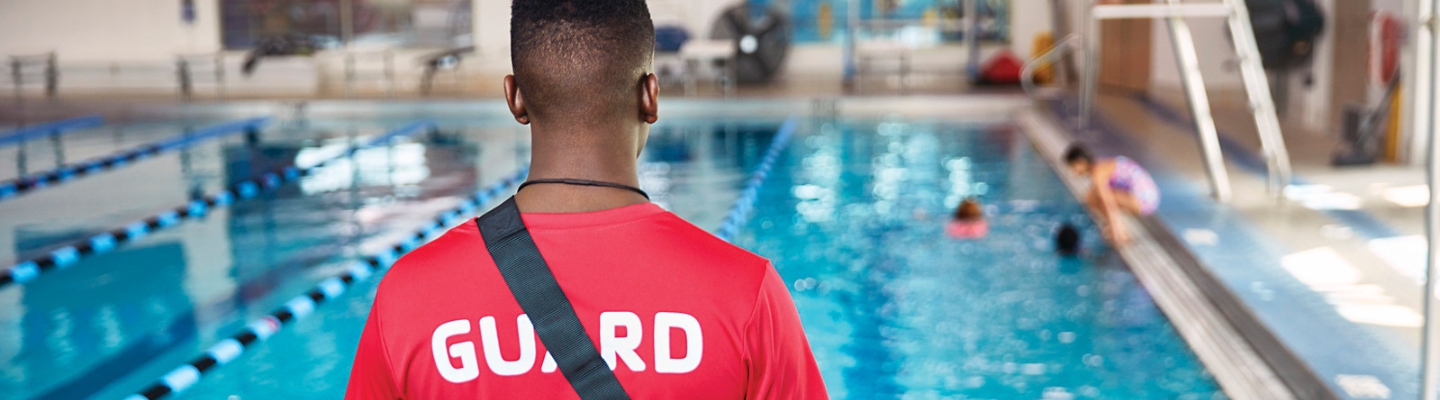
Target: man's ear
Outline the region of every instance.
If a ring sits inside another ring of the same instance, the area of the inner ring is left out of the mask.
[[[514,75],[507,75],[504,79],[503,86],[505,94],[506,102],[516,121],[523,125],[528,125],[530,122],[525,102],[518,86]]]
[[[642,77],[639,87],[640,105],[640,119],[646,123],[653,124],[658,121],[658,108],[659,86],[658,79],[656,75],[652,73]]]

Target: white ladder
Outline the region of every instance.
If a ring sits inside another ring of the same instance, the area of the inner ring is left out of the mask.
[[[1178,0],[1168,0],[1164,3],[1129,5],[1097,5],[1091,0],[1084,36],[1086,40],[1085,70],[1082,85],[1080,123],[1082,127],[1089,127],[1098,82],[1101,21],[1115,19],[1144,19],[1165,18],[1170,32],[1182,82],[1200,141],[1204,163],[1212,188],[1212,195],[1218,202],[1228,202],[1231,197],[1230,181],[1224,163],[1218,136],[1201,73],[1191,32],[1184,18],[1227,18],[1239,62],[1244,87],[1248,97],[1248,105],[1254,116],[1268,170],[1267,188],[1278,197],[1292,180],[1291,166],[1266,74],[1263,67],[1251,24],[1248,9],[1243,0],[1225,0],[1203,3],[1182,3]]]

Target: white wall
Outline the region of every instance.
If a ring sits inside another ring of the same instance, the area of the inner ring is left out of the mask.
[[[218,0],[195,0],[196,18],[192,25],[181,21],[181,0],[0,0],[0,56],[34,54],[55,51],[62,61],[140,62],[148,61],[173,60],[177,54],[214,52],[221,49]]]
[[[473,14],[472,19],[476,45],[484,60],[479,68],[487,70],[498,68],[508,70],[509,44],[510,0],[475,0],[472,9]],[[657,25],[666,24],[681,24],[697,38],[706,38],[711,30],[713,21],[724,8],[737,4],[741,0],[647,0],[654,20]]]
[[[1226,64],[1235,59],[1235,53],[1228,37],[1228,27],[1224,20],[1212,18],[1190,19],[1186,21],[1192,31],[1202,75],[1208,88],[1214,90],[1238,90],[1243,86],[1238,69]],[[1153,24],[1151,59],[1152,58],[1151,86],[1153,92],[1173,92],[1181,90],[1182,86],[1168,24],[1162,20],[1155,20]]]
[[[1033,41],[1037,34],[1051,31],[1053,23],[1051,5],[1050,0],[1012,0],[1010,16],[1011,42],[1010,50],[1023,59],[1030,59],[1038,54],[1032,54]],[[1051,32],[1055,41],[1061,39],[1055,32]]]
[[[473,41],[479,53],[486,58],[503,58],[508,60],[509,54],[509,32],[511,9],[509,0],[481,0],[472,2],[472,28],[474,32]]]

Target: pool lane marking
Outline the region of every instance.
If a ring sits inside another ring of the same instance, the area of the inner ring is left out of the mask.
[[[83,162],[61,166],[53,169],[23,176],[0,183],[0,201],[10,200],[28,192],[41,189],[82,177],[117,168],[171,151],[187,148],[206,140],[241,132],[256,132],[271,121],[271,117],[261,117],[225,123],[204,128],[175,137],[130,148]]]
[[[350,265],[345,273],[326,279],[304,294],[288,301],[279,309],[251,322],[241,332],[215,344],[190,362],[173,369],[142,391],[128,396],[124,400],[156,400],[168,395],[186,390],[198,382],[207,371],[236,359],[249,347],[268,338],[286,325],[311,314],[317,306],[342,294],[357,282],[364,281],[420,245],[444,232],[444,228],[465,222],[481,206],[501,196],[505,191],[524,180],[529,166],[522,168],[503,181],[477,192],[460,206],[442,214],[399,243],[377,254],[357,261]],[[746,187],[721,226],[721,238],[730,241],[756,203],[758,191],[781,153],[787,146],[799,121],[793,116],[777,132],[768,151],[747,182]]]
[[[125,243],[174,226],[185,220],[204,216],[214,209],[230,205],[235,201],[249,199],[263,193],[272,191],[287,183],[292,182],[333,161],[350,156],[362,149],[386,144],[394,138],[406,136],[435,128],[432,122],[423,121],[412,123],[373,139],[361,145],[351,146],[348,150],[306,168],[299,168],[292,165],[276,171],[268,172],[257,178],[237,183],[224,190],[124,226],[120,228],[84,239],[51,251],[47,254],[17,263],[0,272],[0,288],[16,283],[24,284],[35,280],[41,273],[70,266],[85,257],[103,254]]]
[[[778,130],[762,160],[752,173],[739,197],[733,204],[729,212],[717,231],[716,236],[728,242],[733,242],[739,231],[748,220],[758,199],[758,193],[781,153],[788,145],[798,122],[797,117],[789,117]]]
[[[48,122],[18,128],[0,135],[0,147],[21,143],[37,138],[49,136],[59,136],[77,130],[97,127],[104,124],[104,118],[98,115],[91,115],[87,116]]]
[[[338,297],[355,284],[379,273],[406,253],[444,233],[446,229],[469,221],[480,207],[502,197],[510,189],[525,179],[529,169],[526,165],[499,182],[477,191],[460,205],[439,215],[396,244],[378,253],[353,262],[344,273],[325,279],[304,294],[291,299],[282,306],[263,317],[253,320],[240,332],[209,347],[203,354],[172,370],[141,391],[125,398],[125,400],[154,400],[189,389],[202,378],[206,372],[234,360],[243,354],[247,348],[265,340],[291,323],[312,314],[317,306]]]

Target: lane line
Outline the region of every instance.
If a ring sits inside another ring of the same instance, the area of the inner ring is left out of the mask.
[[[798,124],[798,118],[792,116],[786,120],[777,132],[770,145],[767,152],[746,183],[745,187],[716,232],[716,236],[728,242],[733,242],[740,230],[748,221],[753,211],[754,204],[758,201],[758,193],[777,159],[788,144]]]
[[[18,128],[0,135],[0,147],[21,143],[37,138],[48,136],[59,136],[73,131],[101,126],[104,124],[104,118],[98,115],[87,116],[48,122]]]
[[[450,227],[469,221],[479,207],[495,200],[512,187],[523,181],[528,173],[527,165],[502,181],[477,192],[458,207],[442,214],[389,249],[355,262],[348,267],[345,273],[324,280],[304,294],[291,299],[278,309],[265,316],[250,322],[244,330],[211,346],[205,352],[188,363],[175,368],[144,389],[125,398],[125,400],[156,400],[192,387],[210,370],[238,358],[247,348],[265,340],[286,326],[313,313],[316,307],[341,295],[352,286],[379,273],[403,255],[442,234]],[[752,211],[758,192],[782,151],[787,147],[799,120],[791,116],[777,132],[767,152],[748,180],[744,189],[717,233],[723,239],[731,241]]]
[[[106,253],[123,244],[178,225],[185,220],[203,217],[213,210],[233,204],[236,200],[246,200],[276,189],[287,183],[293,182],[334,161],[351,156],[362,149],[388,144],[392,139],[434,129],[435,125],[429,121],[413,122],[362,144],[351,146],[347,151],[335,155],[309,167],[299,168],[292,165],[276,171],[268,172],[256,178],[237,183],[221,191],[113,230],[71,243],[51,251],[47,254],[19,262],[0,272],[0,288],[13,284],[29,283],[45,272],[66,268],[87,257]]]
[[[187,148],[209,139],[225,136],[240,132],[255,133],[271,121],[271,117],[260,117],[226,123],[205,128],[168,139],[150,143],[78,163],[65,165],[49,170],[23,176],[0,183],[0,202],[12,199],[29,192],[53,186],[83,177],[118,168],[168,152]]]
[[[469,221],[480,207],[503,197],[504,193],[525,179],[529,167],[525,166],[495,184],[477,191],[459,206],[442,213],[396,244],[378,253],[353,262],[345,272],[322,281],[304,294],[292,298],[282,306],[263,317],[250,321],[246,328],[228,338],[215,343],[202,354],[187,363],[175,368],[144,389],[125,398],[125,400],[154,400],[189,389],[208,372],[241,356],[246,350],[267,339],[286,326],[313,313],[316,307],[341,295],[354,285],[380,273],[406,253],[439,236],[452,227]]]

